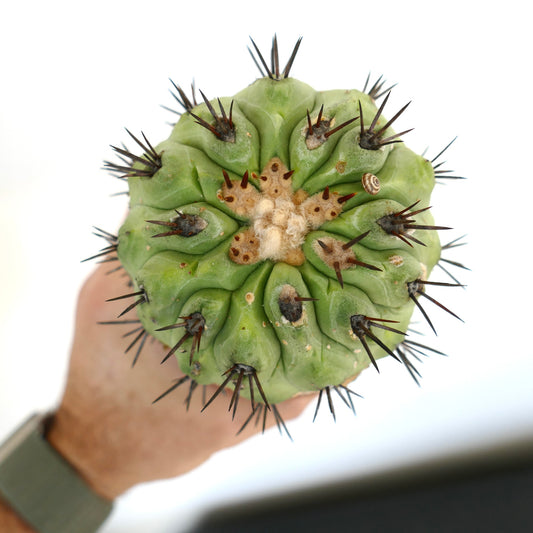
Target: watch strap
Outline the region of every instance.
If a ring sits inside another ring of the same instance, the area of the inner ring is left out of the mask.
[[[44,428],[46,417],[42,415],[33,415],[8,438],[0,447],[0,493],[4,499],[19,516],[40,533],[94,533],[112,511],[112,503],[94,492],[67,461],[51,446],[44,436]]]

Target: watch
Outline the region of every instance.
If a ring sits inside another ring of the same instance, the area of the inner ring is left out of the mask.
[[[47,422],[51,420],[51,415],[33,415],[14,432],[0,447],[0,495],[12,509],[16,513],[39,533],[94,533],[112,511],[112,503],[94,492],[77,472],[49,443],[44,436]]]

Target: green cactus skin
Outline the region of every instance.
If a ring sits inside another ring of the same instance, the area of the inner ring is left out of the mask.
[[[426,346],[404,339],[414,309],[427,284],[428,276],[441,257],[441,246],[435,226],[428,205],[438,172],[430,161],[408,149],[390,126],[407,105],[388,122],[382,114],[390,91],[378,109],[376,101],[383,96],[381,78],[370,91],[336,90],[320,92],[288,75],[298,44],[285,71],[280,74],[275,39],[272,69],[267,67],[256,46],[259,61],[268,73],[231,98],[191,102],[175,84],[184,111],[167,140],[155,146],[130,134],[145,153],[139,156],[115,147],[124,164],[106,163],[110,171],[123,173],[129,184],[130,212],[117,237],[101,232],[109,244],[97,257],[116,252],[134,287],[131,293],[111,299],[132,298],[122,315],[135,309],[142,326],[136,340],[152,335],[170,348],[167,357],[176,356],[193,389],[198,384],[219,384],[219,388],[208,404],[226,387],[233,391],[230,404],[235,412],[240,395],[252,399],[252,413],[273,408],[278,403],[301,393],[325,391],[332,411],[330,391],[335,390],[350,404],[352,391],[344,387],[371,364],[378,370],[378,360],[389,355],[404,362],[413,375],[407,354]],[[366,185],[368,177],[379,190]]]

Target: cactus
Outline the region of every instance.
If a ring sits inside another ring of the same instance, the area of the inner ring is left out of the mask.
[[[173,96],[184,110],[167,140],[155,146],[143,135],[128,133],[137,150],[113,146],[120,162],[106,162],[106,168],[129,185],[130,211],[117,236],[97,229],[107,244],[95,257],[107,261],[119,260],[131,280],[132,290],[109,300],[125,299],[126,307],[114,324],[134,323],[127,352],[136,349],[134,364],[148,338],[153,336],[169,348],[165,359],[176,356],[185,375],[155,401],[187,382],[190,388],[189,400],[197,385],[218,384],[216,391],[205,403],[204,409],[226,389],[230,389],[229,410],[235,414],[241,396],[250,400],[250,419],[273,413],[280,428],[286,429],[275,405],[298,394],[318,391],[317,411],[324,392],[334,417],[333,391],[353,410],[352,391],[347,385],[370,365],[379,371],[378,360],[388,355],[403,363],[416,381],[418,374],[410,359],[420,353],[439,352],[405,336],[413,311],[417,306],[435,331],[421,297],[457,316],[427,293],[431,285],[461,286],[455,277],[452,283],[427,281],[432,270],[439,262],[464,268],[462,264],[441,258],[441,250],[458,245],[456,240],[441,248],[438,231],[450,228],[435,225],[429,210],[430,195],[437,179],[454,178],[436,162],[440,155],[430,161],[408,149],[401,139],[409,130],[397,134],[391,126],[406,109],[408,103],[388,120],[383,117],[390,93],[381,77],[367,90],[369,79],[362,90],[332,90],[320,92],[289,76],[301,39],[297,43],[285,68],[280,68],[277,41],[274,37],[269,66],[253,40],[250,52],[262,76],[233,97],[210,100],[200,91],[200,104],[193,85],[191,98],[175,83]],[[135,309],[138,319],[121,318]]]

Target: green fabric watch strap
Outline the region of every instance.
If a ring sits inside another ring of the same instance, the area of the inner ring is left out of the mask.
[[[112,511],[112,503],[93,492],[73,468],[43,437],[45,416],[34,415],[8,438],[0,447],[0,493],[4,499],[20,517],[40,533],[94,533]]]

